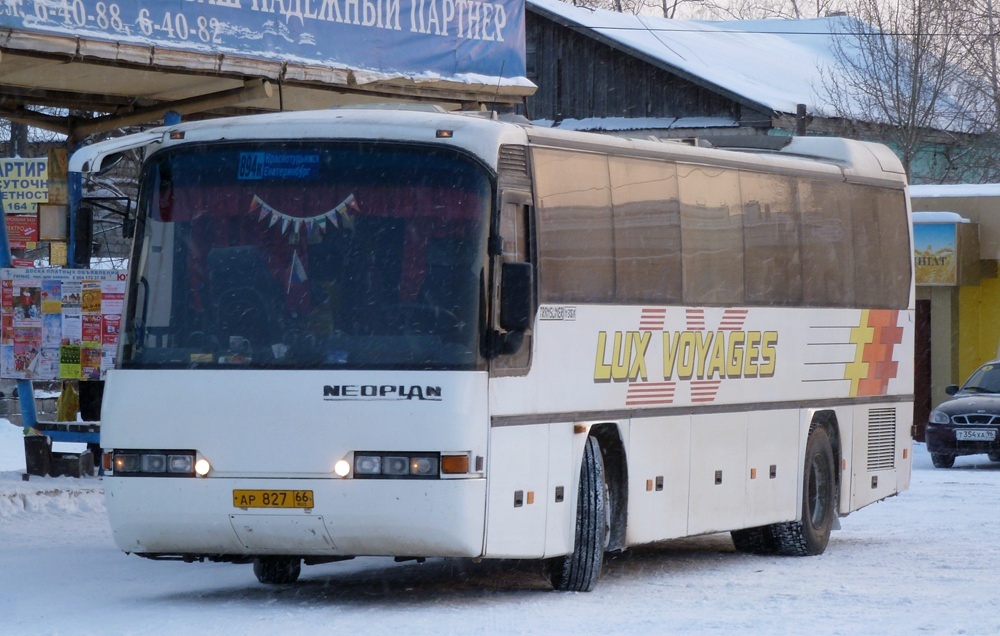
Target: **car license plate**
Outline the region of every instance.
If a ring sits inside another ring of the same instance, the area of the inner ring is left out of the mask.
[[[956,440],[963,441],[992,441],[996,439],[997,429],[956,429],[955,434]]]
[[[233,489],[233,506],[240,508],[314,508],[313,490],[239,490]]]

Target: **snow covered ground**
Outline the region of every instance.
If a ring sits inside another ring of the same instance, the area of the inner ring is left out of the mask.
[[[987,634],[1000,632],[1000,616],[992,609],[1000,563],[1000,543],[996,539],[1000,510],[1000,467],[983,456],[959,458],[953,470],[934,470],[922,444],[916,444],[912,489],[843,519],[824,556],[809,558],[756,557],[735,553],[728,535],[713,535],[634,549],[608,562],[596,592],[575,594],[552,593],[537,562],[480,563],[434,560],[421,564],[396,564],[387,559],[364,559],[304,568],[299,585],[277,588],[258,584],[249,565],[156,563],[119,552],[113,544],[105,517],[101,479],[37,478],[23,483],[24,458],[20,429],[0,419],[0,633],[6,636],[174,634],[220,635],[295,634],[701,634]]]

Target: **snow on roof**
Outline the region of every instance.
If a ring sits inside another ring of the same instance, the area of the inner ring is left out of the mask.
[[[970,220],[963,217],[958,213],[947,211],[924,211],[920,212],[912,212],[913,223],[917,224],[926,223],[970,223]]]
[[[825,99],[820,69],[825,73],[835,73],[836,63],[833,48],[834,34],[844,32],[851,18],[842,16],[802,20],[702,21],[677,20],[576,7],[557,0],[527,0],[529,8],[555,15],[564,22],[580,25],[621,46],[643,54],[696,79],[701,83],[709,83],[739,98],[781,113],[795,113],[797,104],[806,104],[811,113],[822,116],[832,116],[835,108]]]
[[[909,193],[911,198],[942,198],[965,197],[1000,197],[1000,184],[955,184],[953,185],[918,185],[910,186]]]

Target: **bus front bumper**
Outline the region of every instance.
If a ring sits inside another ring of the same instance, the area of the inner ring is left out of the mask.
[[[115,542],[122,551],[150,556],[193,558],[234,558],[261,555],[336,556],[477,557],[483,554],[485,523],[486,483],[484,479],[412,480],[320,479],[273,479],[126,477],[105,477],[106,504]],[[269,493],[312,492],[312,508],[237,506],[236,492]]]

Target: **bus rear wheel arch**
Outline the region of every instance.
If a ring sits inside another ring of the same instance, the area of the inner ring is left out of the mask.
[[[823,554],[836,521],[839,493],[834,446],[830,433],[825,426],[815,425],[810,431],[806,447],[803,478],[803,495],[800,519],[795,521],[778,523],[758,527],[736,530],[731,533],[734,545],[738,551],[755,554],[777,554],[791,556],[807,556]]]

